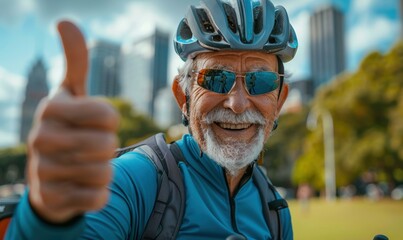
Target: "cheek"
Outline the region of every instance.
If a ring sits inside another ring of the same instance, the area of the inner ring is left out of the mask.
[[[256,107],[261,113],[265,118],[265,119],[270,120],[274,119],[277,114],[277,95],[273,94],[269,94],[267,95],[259,96],[259,99],[256,99],[255,105]]]
[[[220,99],[215,94],[201,88],[196,87],[192,93],[190,97],[191,101],[190,102],[190,125],[192,133],[196,140],[203,148],[205,140],[204,137],[204,131],[208,126],[205,125],[202,120],[205,116],[207,114],[212,110],[220,103]]]
[[[277,115],[277,95],[275,94],[267,94],[269,95],[260,96],[258,102],[257,100],[255,105],[257,109],[263,116],[266,119],[267,123],[264,128],[265,138],[267,139],[269,136],[271,132],[273,125],[275,119]]]
[[[191,115],[196,116],[199,118],[202,118],[218,105],[221,101],[220,96],[214,93],[208,91],[201,88],[196,88],[190,98],[191,98]]]

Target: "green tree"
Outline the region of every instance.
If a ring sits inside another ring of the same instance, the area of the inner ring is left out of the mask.
[[[264,162],[263,163],[264,167],[268,170],[268,174],[273,182],[277,185],[285,187],[291,187],[292,185],[290,177],[295,160],[301,154],[303,146],[303,140],[308,132],[305,126],[307,112],[308,108],[304,107],[299,111],[282,114],[279,118],[279,126],[272,134],[265,146]]]
[[[370,54],[364,59],[356,73],[340,75],[329,84],[320,89],[313,100],[312,107],[318,109],[326,109],[332,114],[334,125],[337,182],[339,186],[349,184],[364,172],[368,170],[375,170],[383,180],[396,182],[403,180],[403,157],[401,147],[403,142],[402,135],[403,127],[402,122],[403,112],[402,108],[403,104],[403,43],[399,43],[385,55],[375,52]],[[310,133],[305,140],[304,151],[295,166],[293,174],[293,183],[311,182],[318,189],[323,188],[323,166],[323,139],[322,128],[318,127],[315,131]]]
[[[0,149],[0,185],[12,183],[19,182],[24,178],[26,159],[26,149],[24,145],[20,145],[20,146],[9,148]]]
[[[152,119],[137,113],[135,111],[129,103],[117,98],[107,100],[116,108],[120,115],[120,125],[117,134],[122,147],[141,141],[151,135],[163,131],[155,125]],[[27,156],[25,144],[17,147],[0,149],[0,185],[20,181],[24,179],[24,174]]]
[[[162,131],[162,129],[158,128],[152,119],[135,111],[132,105],[128,102],[124,100],[118,98],[108,99],[108,100],[117,110],[120,115],[120,125],[117,134],[120,142],[120,146],[122,147],[130,145],[140,141],[154,134]]]

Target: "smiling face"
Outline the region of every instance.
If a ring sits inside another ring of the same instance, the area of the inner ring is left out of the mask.
[[[235,85],[228,94],[219,94],[205,89],[198,85],[195,80],[198,74],[194,74],[189,93],[190,105],[190,113],[187,113],[186,104],[179,90],[174,88],[174,93],[183,112],[189,116],[190,128],[194,137],[204,152],[231,172],[243,167],[256,159],[271,131],[274,121],[278,116],[280,109],[286,98],[289,89],[285,84],[279,98],[278,89],[272,92],[255,96],[249,95],[245,88],[244,77],[237,76]],[[220,51],[199,54],[195,60],[195,72],[204,69],[222,69],[236,72],[267,71],[277,72],[278,65],[276,56],[260,52],[242,51]],[[230,167],[225,164],[230,161]]]

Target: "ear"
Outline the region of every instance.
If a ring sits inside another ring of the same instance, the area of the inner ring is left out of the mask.
[[[278,118],[278,117],[283,105],[287,98],[289,90],[289,85],[285,83],[283,83],[283,84],[280,95],[278,98],[277,105],[276,114],[276,118]]]
[[[179,80],[180,78],[178,74],[177,76],[175,76],[172,86],[172,91],[177,103],[179,107],[183,113],[186,113],[186,96],[182,88],[179,83]]]

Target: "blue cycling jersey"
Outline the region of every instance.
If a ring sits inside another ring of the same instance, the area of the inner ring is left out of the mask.
[[[89,212],[67,225],[52,225],[43,221],[35,214],[30,206],[27,195],[23,197],[9,227],[6,239],[81,239],[140,239],[145,226],[153,208],[157,191],[157,176],[156,169],[151,161],[141,152],[129,152],[112,161],[114,168],[114,178],[110,186],[111,194],[109,202],[102,210],[95,212]],[[222,168],[205,154],[202,154],[197,144],[190,135],[184,135],[182,139],[177,142],[188,162],[179,164],[183,176],[186,193],[186,208],[182,224],[176,239],[224,239],[231,235],[238,234],[242,235],[249,239],[271,239],[271,235],[263,215],[261,201],[258,190],[251,179],[248,180],[239,187],[233,197],[231,198],[227,185],[225,174]],[[289,208],[280,210],[283,232],[283,239],[293,239],[291,220]]]

